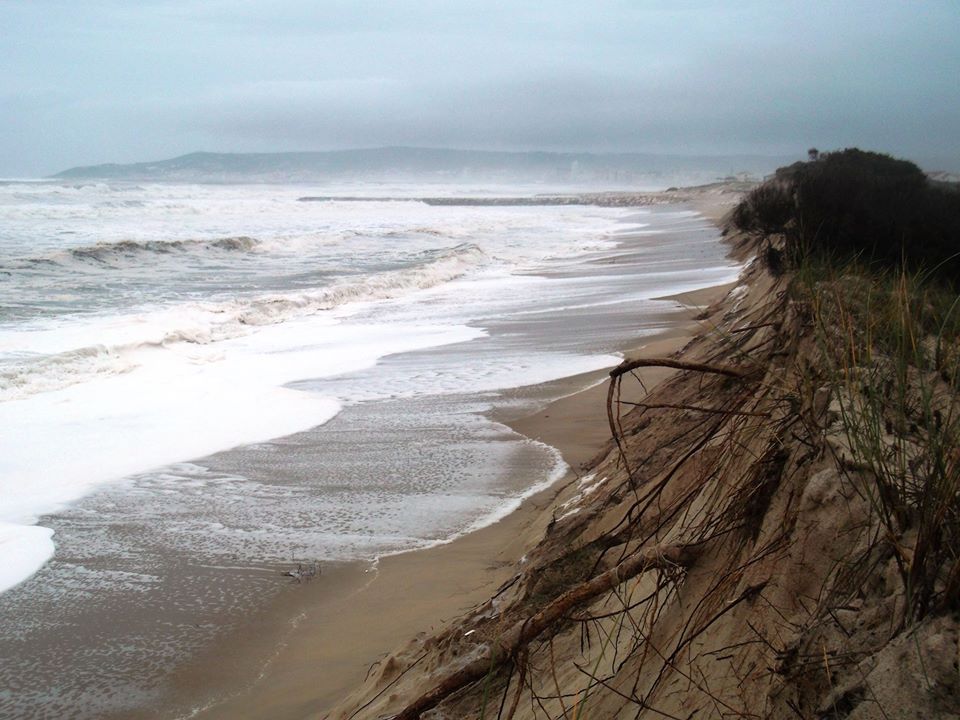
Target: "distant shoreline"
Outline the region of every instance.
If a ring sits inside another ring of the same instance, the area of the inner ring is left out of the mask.
[[[54,174],[51,178],[64,180],[81,179],[151,181],[174,180],[190,182],[321,182],[360,181],[393,182],[480,182],[503,183],[525,182],[601,186],[637,187],[644,180],[655,180],[660,187],[713,181],[728,177],[762,177],[781,165],[797,160],[794,156],[745,154],[735,155],[692,155],[637,153],[554,152],[544,151],[508,152],[412,147],[382,147],[331,151],[271,153],[224,153],[196,152],[172,158],[145,162],[100,164],[72,167]]]
[[[492,197],[474,196],[423,197],[383,196],[305,196],[298,198],[298,202],[419,202],[434,206],[467,207],[488,207],[515,206],[519,207],[582,206],[621,207],[642,207],[695,201],[714,190],[729,194],[748,190],[755,184],[750,181],[728,178],[722,181],[699,186],[666,189],[662,191],[616,191],[554,194],[541,194],[530,196],[496,196]]]

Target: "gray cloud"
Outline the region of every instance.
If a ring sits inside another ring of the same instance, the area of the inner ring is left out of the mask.
[[[0,5],[0,21],[8,30],[0,41],[6,72],[0,82],[0,119],[11,131],[0,137],[0,175],[49,172],[72,164],[157,158],[194,150],[262,151],[404,144],[506,149],[636,150],[672,152],[793,152],[810,144],[828,148],[854,144],[911,156],[957,156],[954,140],[960,127],[960,8],[954,3],[745,3],[693,2],[674,8],[647,2],[546,3],[388,2],[210,2],[170,0],[133,4],[112,0],[79,3],[10,0]]]

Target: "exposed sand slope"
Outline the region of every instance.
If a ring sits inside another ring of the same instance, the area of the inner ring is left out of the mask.
[[[577,471],[565,480],[525,502],[520,509],[498,522],[444,546],[383,558],[374,572],[359,563],[337,569],[305,587],[290,608],[277,608],[258,623],[265,644],[284,632],[287,639],[255,685],[196,716],[205,720],[324,717],[326,709],[363,682],[371,665],[375,674],[391,663],[387,653],[405,638],[441,632],[465,612],[486,601],[505,582],[516,576],[515,561],[539,542],[553,516],[553,509],[576,493]],[[506,421],[521,433],[562,448],[567,461],[574,469],[592,458],[609,438],[604,407],[605,385],[598,385],[557,401],[535,415]],[[232,653],[250,653],[248,646],[259,638],[248,638],[236,647],[217,648],[227,659],[202,659],[203,673],[189,667],[178,680],[181,684],[212,683],[209,667],[222,667],[224,673],[230,673]],[[689,322],[657,335],[640,347],[658,353],[671,353],[686,344],[700,328],[699,323]],[[726,290],[713,289],[680,295],[677,299],[693,308]],[[650,387],[675,371],[649,369],[643,376]],[[284,630],[287,617],[299,614],[295,631]],[[630,395],[638,400],[645,394],[637,385]],[[570,378],[571,387],[581,386],[584,379]]]
[[[610,443],[578,483],[557,497],[541,540],[509,573],[511,577],[494,595],[436,634],[419,635],[377,666],[366,681],[328,715],[332,718],[385,718],[414,706],[432,718],[790,717],[957,717],[960,707],[957,618],[934,613],[908,630],[902,630],[904,593],[894,556],[869,501],[867,474],[852,465],[834,387],[822,376],[819,348],[811,331],[809,308],[789,297],[785,284],[754,261],[741,284],[702,318],[708,329],[686,345],[678,358],[730,372],[675,372],[644,399],[647,406],[614,405],[622,451]],[[686,549],[689,567],[662,562],[636,575],[619,574],[643,548]],[[558,607],[563,610],[534,639],[503,647]],[[590,598],[581,592],[605,572],[609,587]],[[623,376],[625,394],[636,378]],[[470,669],[485,668],[478,679]]]

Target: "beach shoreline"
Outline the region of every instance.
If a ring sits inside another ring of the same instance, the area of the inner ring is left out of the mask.
[[[289,291],[281,305],[302,297],[296,274],[349,249],[363,278],[377,288],[380,245],[412,258],[408,285],[395,297],[291,315],[221,345],[177,340],[169,345],[119,350],[121,359],[139,363],[134,371],[109,373],[36,398],[35,422],[24,424],[23,462],[46,435],[63,436],[57,459],[79,473],[99,466],[97,458],[143,460],[148,450],[176,451],[164,439],[180,432],[189,443],[196,435],[176,422],[142,444],[122,434],[128,425],[143,433],[182,406],[195,421],[210,408],[256,427],[268,412],[289,421],[285,406],[268,401],[275,393],[305,404],[343,402],[342,410],[323,425],[202,456],[173,454],[184,461],[147,470],[102,486],[60,511],[39,517],[39,526],[54,530],[57,553],[36,574],[0,597],[3,613],[0,715],[26,718],[57,714],[81,718],[181,718],[254,684],[287,639],[309,634],[314,593],[326,604],[364,585],[374,576],[365,564],[378,555],[437,544],[512,513],[524,498],[558,479],[565,466],[553,445],[530,440],[503,424],[600,380],[638,338],[675,325],[683,310],[653,298],[731,279],[738,273],[713,227],[684,204],[621,209],[437,210],[391,205],[331,208],[333,226],[367,228],[361,236],[333,234],[332,245],[271,235],[278,227],[313,228],[319,218],[281,219],[283,192],[227,189],[212,195],[248,198],[256,208],[270,208],[256,251],[198,248],[170,254],[137,244],[132,261],[95,269],[95,277],[124,279],[155,254],[168,270],[213,258],[241,275],[255,271]],[[119,327],[142,339],[157,329],[187,327],[192,314],[178,310],[158,325],[118,311]],[[52,431],[68,417],[105,441],[71,460],[79,436]],[[197,389],[184,403],[157,378],[180,375],[183,368]],[[155,211],[170,238],[188,234],[190,217]],[[42,460],[25,463],[57,489],[73,479]],[[99,409],[116,408],[112,422],[84,423]],[[73,399],[79,419],[53,406],[61,396]],[[250,388],[266,389],[261,404],[248,404]],[[80,336],[106,340],[80,319]],[[151,203],[174,191],[143,191]],[[64,268],[84,263],[66,251]],[[325,665],[338,668],[351,657],[339,656]],[[315,562],[323,563],[323,576],[310,578]],[[333,374],[329,363],[341,363],[345,372]],[[153,400],[168,409],[156,416]],[[225,388],[231,405],[219,404]]]
[[[356,562],[325,566],[321,576],[292,587],[251,621],[180,668],[171,680],[176,707],[184,707],[184,699],[208,697],[183,717],[218,719],[320,717],[357,687],[405,641],[420,634],[434,635],[446,624],[492,596],[514,577],[515,563],[541,539],[557,508],[574,491],[583,466],[609,443],[604,401],[606,369],[547,383],[556,399],[534,414],[498,409],[490,417],[526,437],[557,448],[570,468],[562,479],[523,501],[517,509],[496,522],[437,546],[391,554],[374,563]],[[673,301],[662,328],[646,337],[622,338],[624,354],[667,355],[679,350],[703,328],[695,318],[702,309],[725,296],[733,284],[728,283],[660,299]],[[645,386],[653,387],[675,371],[659,368],[643,371]],[[706,218],[716,220],[723,211],[711,211],[696,207]],[[221,688],[221,697],[209,698],[210,688]]]

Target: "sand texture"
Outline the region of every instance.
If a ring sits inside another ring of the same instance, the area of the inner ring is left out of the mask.
[[[322,718],[539,718],[846,717],[850,718],[957,717],[960,712],[959,625],[951,613],[930,613],[912,627],[904,624],[905,587],[897,573],[908,555],[909,532],[891,547],[870,498],[871,473],[852,462],[835,389],[820,374],[823,348],[812,331],[809,309],[792,298],[785,283],[758,261],[750,264],[741,284],[699,318],[704,330],[671,357],[668,348],[639,348],[633,358],[649,361],[661,358],[678,368],[638,402],[639,375],[623,371],[610,396],[611,419],[619,441],[587,463],[579,480],[555,498],[543,536],[512,568],[510,583],[438,632],[414,637],[376,666],[363,684]],[[577,422],[558,408],[554,420]]]
[[[560,447],[575,469],[571,476],[500,523],[441,548],[384,559],[375,578],[333,605],[318,605],[318,616],[335,607],[338,618],[320,622],[287,647],[261,683],[208,717],[394,718],[650,718],[737,717],[954,718],[960,716],[960,626],[955,615],[938,610],[908,624],[903,569],[913,558],[910,531],[891,541],[871,499],[870,469],[852,462],[838,387],[823,376],[826,350],[812,327],[810,308],[788,291],[787,280],[755,258],[734,287],[686,297],[691,321],[635,347],[607,381],[560,400],[533,416],[508,419],[516,430]],[[728,237],[739,253],[750,251],[749,238]]]

